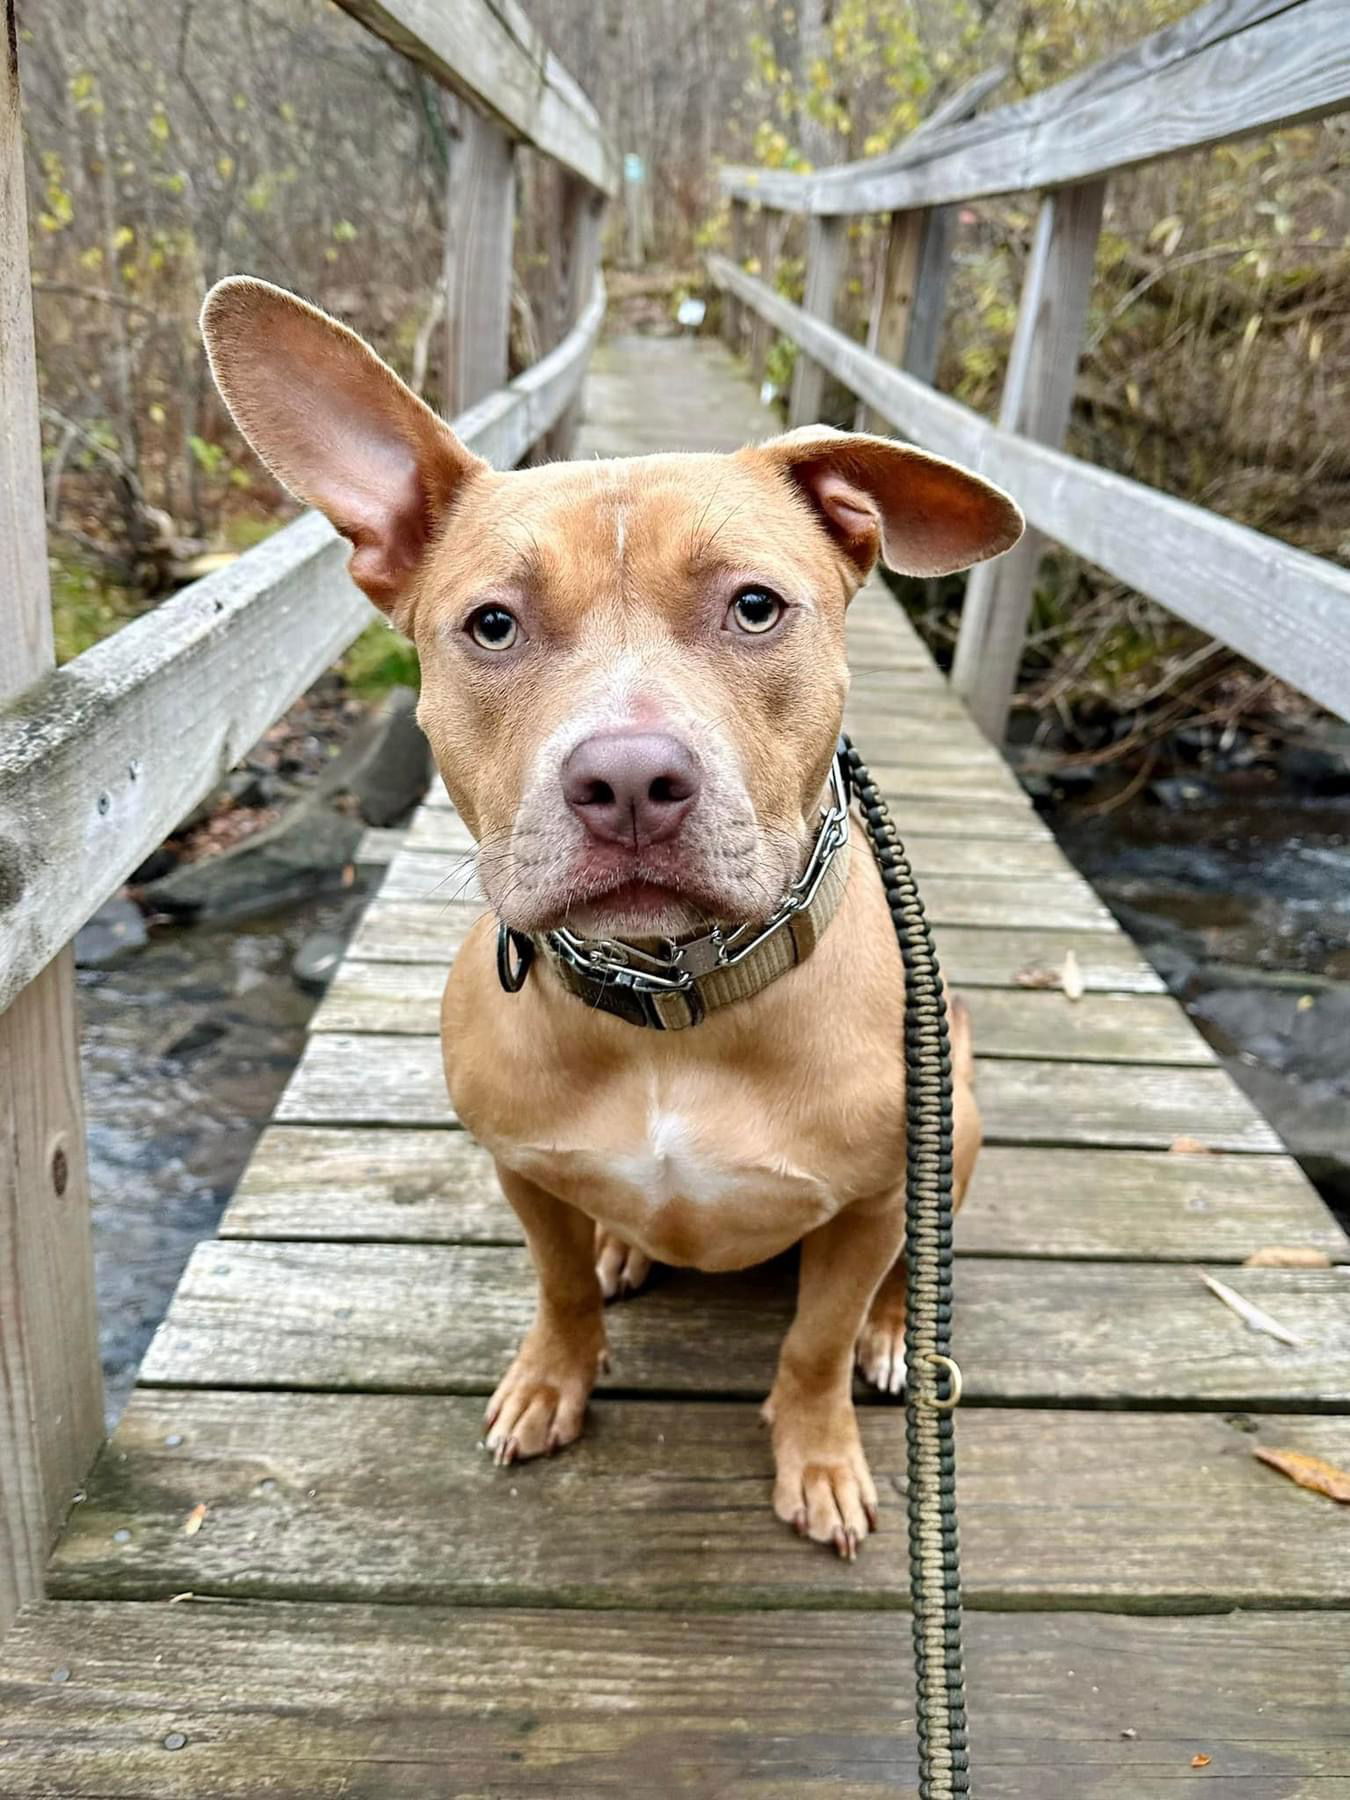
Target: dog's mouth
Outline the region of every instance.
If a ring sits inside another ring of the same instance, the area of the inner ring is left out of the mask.
[[[676,937],[729,920],[727,901],[708,884],[694,877],[681,858],[662,854],[658,846],[639,856],[628,854],[613,858],[588,859],[569,885],[566,903],[550,926],[563,926],[586,937]]]

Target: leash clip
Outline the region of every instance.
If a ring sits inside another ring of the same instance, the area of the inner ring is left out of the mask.
[[[499,923],[497,942],[497,970],[501,987],[509,994],[517,993],[523,988],[536,955],[535,945],[531,938],[512,929],[504,921]],[[516,961],[513,966],[511,954],[514,948]]]

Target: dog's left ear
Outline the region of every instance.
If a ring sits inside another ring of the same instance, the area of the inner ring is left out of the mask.
[[[1017,542],[1025,525],[1019,508],[1004,491],[960,466],[891,439],[812,426],[790,432],[739,454],[774,468],[797,489],[862,578],[869,573],[879,554],[888,567],[904,575],[930,577],[951,573],[1004,552]]]

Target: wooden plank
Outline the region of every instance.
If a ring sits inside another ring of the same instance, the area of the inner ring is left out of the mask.
[[[1145,1151],[1029,1148],[994,1144],[980,1153],[970,1194],[955,1223],[959,1253],[1029,1257],[1241,1262],[1264,1245],[1294,1245],[1350,1261],[1346,1237],[1292,1159],[1232,1154],[1184,1155]],[[522,1242],[514,1216],[500,1194],[489,1154],[461,1132],[432,1129],[274,1126],[265,1132],[220,1226],[221,1237],[334,1241],[506,1243]]]
[[[890,211],[1074,183],[1157,159],[1334,113],[1350,102],[1350,55],[1341,0],[1215,0],[1119,54],[1026,100],[925,139],[908,158],[902,152],[802,175],[748,168],[726,168],[720,177],[723,193],[818,217]]]
[[[1292,1158],[1228,1154],[1188,1155],[1124,1150],[1023,1148],[992,1144],[982,1149],[968,1197],[956,1220],[956,1243],[961,1252],[1048,1258],[1138,1258],[1190,1262],[1228,1260],[1240,1263],[1262,1247],[1284,1244],[1322,1252],[1342,1263],[1350,1254],[1345,1235]]]
[[[592,301],[600,273],[601,234],[603,206],[598,195],[581,180],[564,174],[561,178],[561,210],[556,225],[556,268],[559,327],[555,341],[562,343],[582,319]],[[542,455],[548,460],[566,460],[574,454],[582,409],[580,388],[542,442]]]
[[[749,255],[750,227],[749,209],[744,201],[733,200],[730,207],[729,251],[732,258],[738,266],[745,267]],[[732,355],[740,355],[746,320],[734,297],[729,295],[723,309],[722,328],[723,339]]]
[[[760,210],[758,214],[758,238],[760,246],[758,275],[770,285],[774,283],[789,225],[789,219],[784,214]],[[765,322],[757,313],[747,312],[746,317],[749,333],[748,356],[752,378],[758,387],[766,378],[768,352],[772,343],[772,335]]]
[[[50,1569],[52,1594],[70,1598],[156,1598],[184,1592],[254,1598],[706,1609],[850,1606],[862,1610],[904,1608],[909,1596],[902,1409],[864,1408],[861,1429],[881,1495],[882,1528],[854,1567],[797,1540],[770,1512],[770,1444],[753,1407],[693,1402],[596,1403],[586,1435],[559,1460],[499,1470],[477,1448],[482,1402],[474,1398],[138,1393],[95,1471]],[[1252,1457],[1253,1442],[1296,1448],[1344,1466],[1350,1446],[1347,1420],[1279,1415],[1255,1420],[1255,1433],[1221,1416],[990,1408],[960,1416],[962,1571],[971,1608],[1099,1608],[1135,1612],[1263,1607],[1347,1608],[1350,1572],[1333,1503],[1297,1488]],[[196,1505],[208,1507],[201,1530],[186,1537],[182,1523]]]
[[[957,1281],[957,1348],[971,1402],[1335,1410],[1350,1400],[1350,1311],[1345,1270],[1220,1269],[1224,1278],[1299,1339],[1296,1348],[1255,1332],[1207,1290],[1194,1266],[966,1258]],[[491,1393],[534,1312],[535,1280],[524,1250],[476,1245],[335,1244],[234,1241],[199,1246],[147,1355],[141,1379],[152,1386]],[[790,1258],[734,1277],[671,1271],[636,1300],[608,1312],[614,1367],[603,1383],[608,1391],[763,1398],[794,1301]]]
[[[284,710],[376,615],[345,574],[347,547],[322,518],[311,513],[94,646],[6,709],[0,701],[0,920],[0,1007],[4,1006]],[[599,287],[585,315],[564,343],[510,385],[455,420],[457,433],[477,452],[509,467],[555,422],[579,386],[605,307]]]
[[[866,342],[869,352],[888,363],[902,364],[908,339],[924,233],[930,216],[927,209],[893,213],[889,219],[881,266],[874,285]],[[859,431],[885,430],[885,421],[873,419],[866,405],[859,403],[855,423]]]
[[[1350,572],[1181,500],[990,425],[961,404],[870,358],[863,347],[728,265],[724,259],[708,259],[714,281],[727,283],[900,430],[928,448],[970,466],[1014,493],[1031,523],[1117,579],[1149,596],[1341,715],[1350,715]]]
[[[448,86],[493,114],[515,136],[562,164],[603,193],[612,195],[617,190],[617,160],[593,104],[549,49],[517,0],[458,0],[450,8],[435,0],[341,0],[344,9],[370,30]]]
[[[51,1538],[101,1436],[102,1405],[72,956],[67,952],[39,974],[40,963],[0,994],[0,1636],[19,1605],[41,1592],[41,1568]],[[8,55],[0,82],[0,707],[42,676],[53,662],[38,402],[30,290],[16,21],[13,0],[7,0]],[[6,810],[0,801],[0,917],[22,897],[25,876]]]
[[[505,385],[509,376],[508,347],[513,285],[512,259],[515,218],[514,143],[504,128],[467,105],[460,105],[452,136],[447,175],[446,224],[444,251],[445,325],[444,413],[451,418]]]
[[[1106,188],[1104,179],[1045,194],[1019,303],[1017,323],[1000,405],[999,426],[1059,449],[1067,433],[1091,291]],[[968,578],[953,669],[952,687],[967,699],[975,721],[993,742],[1002,742],[1019,670],[1036,577],[1044,547],[1042,535],[1033,528],[1008,555],[976,567]]]
[[[7,1722],[6,1784],[12,1800],[93,1793],[210,1800],[476,1800],[485,1794],[568,1800],[637,1795],[649,1800],[729,1794],[767,1800],[828,1793],[832,1800],[915,1800],[908,1618],[896,1614],[816,1611],[809,1621],[766,1614],[647,1613],[272,1604],[146,1606],[99,1601],[32,1608],[11,1638],[0,1699]],[[972,1614],[964,1630],[971,1716],[979,1722],[976,1771],[1005,1800],[1137,1800],[1187,1778],[1195,1755],[1207,1754],[1206,1791],[1217,1799],[1345,1800],[1350,1629],[1343,1615],[1250,1613],[1174,1618],[1078,1614]],[[176,1755],[162,1748],[174,1731],[188,1740]],[[296,1695],[317,1697],[300,1717]]]
[[[833,319],[847,242],[846,232],[842,220],[812,220],[808,230],[804,308],[826,322]],[[794,427],[814,423],[820,416],[823,401],[824,371],[807,356],[799,354],[794,368],[789,404],[789,424]]]
[[[431,962],[444,974],[472,924],[485,911],[482,903],[431,905],[423,903],[375,900],[364,911],[348,950],[348,960],[368,961]]]
[[[1216,1056],[1170,997],[1090,993],[1073,1003],[1060,992],[971,988],[964,994],[972,1016],[976,1049],[982,1058],[1014,1057],[1079,1062],[1145,1063],[1154,1065],[1211,1066]],[[347,961],[338,970],[311,1024],[312,1032],[373,1033],[436,1036],[440,1027],[440,1005],[446,969],[436,962]]]

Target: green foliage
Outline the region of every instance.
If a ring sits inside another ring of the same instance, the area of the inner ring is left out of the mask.
[[[97,569],[79,557],[49,557],[54,639],[57,662],[63,665],[118,629],[145,608],[143,600],[106,579]]]
[[[381,620],[375,620],[356,639],[338,665],[355,694],[367,699],[373,698],[392,687],[402,685],[417,688],[420,684],[420,668],[416,650],[409,641]]]

